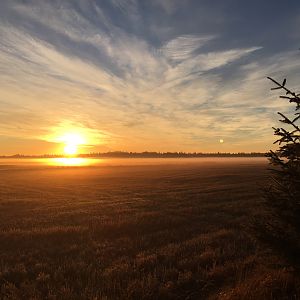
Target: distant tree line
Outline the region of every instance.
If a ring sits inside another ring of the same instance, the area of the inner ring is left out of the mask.
[[[207,153],[199,152],[151,152],[147,151],[143,152],[136,152],[116,151],[111,152],[102,152],[104,153],[99,152],[86,154],[79,154],[75,157],[88,158],[186,158],[209,157],[265,157],[266,153],[254,152],[247,153],[245,152],[236,152],[238,153],[222,152]],[[58,154],[58,155],[53,154],[35,155],[28,155],[16,154],[9,156],[0,156],[0,158],[58,158],[65,157],[65,155]]]

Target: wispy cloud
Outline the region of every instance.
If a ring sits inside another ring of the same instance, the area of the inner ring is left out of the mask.
[[[265,75],[293,75],[300,71],[300,66],[295,55],[283,50],[279,53],[272,54],[266,59],[264,55],[265,48],[258,44],[229,47],[225,44],[217,46],[222,36],[218,33],[189,33],[183,34],[181,30],[164,40],[153,42],[150,36],[139,34],[130,27],[134,22],[135,26],[144,26],[145,18],[139,2],[115,0],[102,6],[100,2],[73,1],[65,2],[31,1],[26,4],[20,1],[10,1],[0,5],[3,16],[0,29],[0,69],[1,73],[0,112],[0,135],[49,141],[55,130],[61,130],[62,124],[77,125],[78,129],[85,128],[93,138],[95,144],[107,144],[111,149],[138,150],[150,149],[161,150],[185,150],[212,151],[221,136],[231,143],[221,145],[226,150],[244,150],[254,144],[258,150],[264,149],[272,138],[269,129],[274,120],[273,113],[280,103],[272,100],[264,79]],[[164,2],[167,15],[175,11],[175,3]],[[122,25],[116,21],[117,14],[122,14],[122,20],[130,20]]]
[[[187,36],[180,36],[165,43],[165,44],[161,49],[163,54],[168,58],[175,61],[176,62],[180,62],[186,59],[193,57],[193,53],[202,46],[214,38],[213,36],[206,36],[200,37],[202,36],[185,35]]]

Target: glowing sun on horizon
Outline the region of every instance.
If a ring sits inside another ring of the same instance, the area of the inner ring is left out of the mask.
[[[79,134],[75,133],[68,133],[64,135],[59,139],[64,143],[64,153],[69,156],[72,155],[74,155],[78,153],[78,147],[81,145],[85,144],[85,140],[83,136]]]
[[[105,144],[110,134],[101,130],[94,128],[87,127],[80,123],[76,123],[71,121],[65,120],[67,121],[62,121],[55,125],[49,128],[45,128],[46,134],[40,138],[57,146],[54,153],[68,158],[72,158],[80,153],[84,153],[88,150],[99,145]]]
[[[78,148],[78,146],[74,144],[67,144],[64,148],[64,153],[68,155],[73,155],[77,154]]]

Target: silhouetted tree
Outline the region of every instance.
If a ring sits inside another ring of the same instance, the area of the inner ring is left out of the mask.
[[[270,150],[267,154],[271,167],[270,182],[264,193],[266,202],[271,213],[272,217],[264,223],[265,229],[272,241],[276,241],[281,250],[287,250],[295,254],[299,250],[300,224],[300,130],[299,126],[300,116],[300,94],[297,94],[286,87],[286,78],[281,84],[272,78],[268,77],[275,85],[271,90],[281,90],[284,94],[279,97],[289,101],[290,103],[295,105],[295,112],[293,116],[288,116],[278,111],[281,118],[282,127],[278,127],[274,128],[274,134],[278,139],[273,143],[279,146],[276,151]]]

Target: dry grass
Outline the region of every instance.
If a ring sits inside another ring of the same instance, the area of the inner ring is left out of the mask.
[[[0,299],[299,299],[299,277],[294,269],[281,258],[254,239],[247,228],[251,219],[259,210],[259,185],[264,183],[266,172],[264,163],[237,163],[232,162],[206,163],[191,165],[178,165],[68,168],[36,167],[0,168]]]

